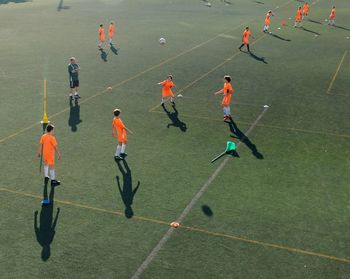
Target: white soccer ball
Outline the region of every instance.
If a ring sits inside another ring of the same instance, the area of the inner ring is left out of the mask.
[[[166,39],[164,38],[160,38],[159,40],[159,44],[164,45],[166,43]]]

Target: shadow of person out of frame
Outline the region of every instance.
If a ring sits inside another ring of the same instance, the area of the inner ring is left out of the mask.
[[[137,191],[138,191],[140,185],[140,181],[138,181],[136,186],[133,190],[132,178],[131,171],[125,159],[123,160],[116,160],[116,162],[121,173],[122,175],[123,183],[122,187],[121,185],[119,176],[116,176],[117,183],[119,192],[120,194],[125,207],[125,209],[124,213],[126,218],[132,218],[134,214],[132,207],[133,201]]]
[[[172,122],[167,125],[167,129],[168,128],[171,126],[178,127],[182,132],[186,132],[187,131],[187,127],[186,123],[182,122],[179,118],[179,113],[174,104],[172,105],[173,111],[174,112],[170,112],[165,106],[165,104],[162,104],[162,107],[164,111]]]
[[[47,261],[51,255],[51,248],[50,246],[54,240],[55,232],[60,211],[60,208],[57,208],[56,215],[53,219],[54,199],[54,195],[55,187],[51,186],[49,197],[47,192],[49,178],[45,178],[44,183],[43,200],[48,200],[51,202],[48,204],[42,204],[40,215],[40,225],[38,225],[38,211],[35,211],[34,216],[34,229],[37,241],[42,247],[41,258],[43,261]]]
[[[70,8],[70,6],[67,6],[63,5],[63,0],[60,0],[59,4],[57,8],[57,11],[60,12],[62,10],[66,10]]]
[[[251,142],[249,138],[239,129],[237,125],[233,120],[231,117],[230,121],[227,122],[229,126],[230,130],[230,131],[234,134],[230,136],[237,139],[246,145],[251,151],[254,156],[258,159],[264,159],[264,156],[258,150],[255,144]]]
[[[73,100],[75,101],[70,100],[69,102],[70,106],[70,112],[68,121],[68,125],[71,127],[71,131],[74,132],[78,131],[77,130],[77,125],[81,123],[82,121],[80,118],[80,106],[77,99]]]

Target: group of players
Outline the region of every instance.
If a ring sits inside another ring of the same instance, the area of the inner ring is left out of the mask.
[[[60,185],[60,181],[56,180],[55,171],[55,152],[60,160],[60,153],[57,146],[57,142],[54,136],[54,125],[48,124],[46,128],[46,132],[40,139],[38,151],[38,156],[43,158],[44,166],[44,171],[45,183],[51,179],[51,186],[56,186]],[[114,117],[112,123],[112,136],[118,138],[118,142],[114,156],[115,160],[123,160],[127,155],[126,151],[127,139],[127,132],[132,134],[132,131],[126,127],[120,117],[121,113],[120,109],[113,110]],[[225,74],[223,88],[213,94],[216,95],[222,94],[223,98],[221,104],[224,115],[224,121],[232,121],[230,109],[231,98],[234,90],[231,84],[231,77]],[[81,98],[78,92],[79,86],[79,75],[80,67],[74,57],[71,57],[68,67],[70,87],[70,91],[69,96],[72,100]],[[166,79],[158,83],[162,88],[162,94],[161,105],[164,106],[165,101],[169,98],[172,105],[175,106],[174,94],[172,90],[175,86],[172,75],[168,75]],[[309,5],[306,1],[303,6],[298,7],[295,18],[294,27],[301,27],[303,19],[309,15]],[[249,37],[252,36],[250,29],[246,26],[242,36],[242,44],[239,48],[240,51],[245,44],[249,53],[250,52],[249,43]],[[105,33],[103,24],[100,24],[98,31],[99,38],[98,45],[99,50],[103,50],[105,39]],[[263,32],[269,32],[271,18],[275,14],[269,9],[265,17]],[[115,22],[111,21],[108,29],[109,43],[112,48],[113,45],[113,38],[115,34]],[[336,15],[335,6],[333,6],[328,20],[328,25],[335,25],[335,19]]]

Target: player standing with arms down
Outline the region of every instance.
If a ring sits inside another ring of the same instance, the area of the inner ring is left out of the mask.
[[[271,16],[275,16],[274,15],[271,10],[269,10],[265,17],[265,24],[263,30],[263,32],[268,32],[268,30],[270,26],[271,20]]]
[[[51,179],[51,186],[56,186],[60,185],[60,181],[56,180],[55,171],[55,153],[57,153],[58,157],[59,160],[60,158],[60,153],[57,146],[57,142],[55,137],[54,136],[54,127],[52,124],[48,124],[46,128],[47,132],[43,135],[41,137],[39,143],[38,153],[38,157],[39,157],[43,156],[44,168],[44,172],[45,180]]]
[[[224,115],[224,121],[226,121],[232,119],[230,109],[231,98],[234,91],[230,82],[231,82],[231,78],[229,75],[225,75],[224,78],[224,88],[214,93],[214,95],[224,94],[223,95],[223,97],[221,105],[223,109]]]
[[[296,11],[295,22],[294,27],[302,27],[302,8],[303,7],[299,6],[297,12]]]
[[[70,87],[70,91],[69,96],[71,99],[71,100],[80,98],[80,96],[78,92],[79,88],[79,76],[80,66],[77,64],[75,56],[70,58],[70,62],[68,65],[69,79]]]
[[[113,44],[113,39],[115,32],[115,22],[112,20],[110,23],[108,31],[109,39],[109,43],[111,47]]]
[[[100,24],[98,31],[99,37],[99,41],[98,46],[99,50],[103,50],[103,45],[105,41],[105,33],[104,29],[103,24]]]

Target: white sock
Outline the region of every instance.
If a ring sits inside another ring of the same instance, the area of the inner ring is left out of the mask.
[[[125,153],[126,145],[125,143],[122,143],[121,148],[121,153],[125,154],[123,153]]]
[[[174,98],[172,96],[170,99],[171,102],[174,102]]]
[[[162,105],[164,102],[164,98],[162,98],[161,103]]]
[[[227,107],[223,107],[223,112],[225,117],[227,115],[226,108]]]
[[[110,38],[109,43],[112,44],[112,38]]]
[[[50,176],[51,180],[55,180],[55,169],[54,168],[50,168]]]
[[[228,116],[231,115],[230,111],[230,107],[228,107],[230,106],[226,107],[226,112]]]
[[[77,90],[74,94],[74,95],[78,95],[78,94]]]
[[[118,144],[116,150],[115,156],[120,156],[122,146]]]
[[[44,175],[45,177],[49,177],[49,166],[45,165],[44,166]]]

